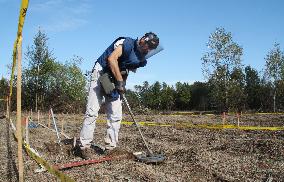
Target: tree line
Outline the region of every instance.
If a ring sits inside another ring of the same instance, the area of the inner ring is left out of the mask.
[[[173,85],[157,81],[152,84],[146,81],[141,85],[135,85],[133,89],[127,90],[126,94],[132,107],[138,111],[152,110],[161,111],[185,110],[212,111],[219,112],[230,111],[276,112],[284,110],[284,54],[279,44],[275,43],[264,59],[265,61],[265,68],[260,72],[251,66],[243,66],[243,48],[237,43],[233,39],[231,32],[227,32],[224,28],[217,28],[214,32],[210,34],[207,44],[207,50],[201,58],[202,71],[206,81],[190,83],[184,82],[178,82]],[[75,56],[64,63],[57,60],[48,46],[48,38],[46,34],[39,30],[35,36],[32,46],[28,46],[24,56],[26,63],[23,69],[22,98],[22,106],[23,110],[39,110],[46,111],[51,107],[58,112],[84,112],[85,108],[89,80],[90,74],[85,73],[80,69],[80,65],[83,60],[80,56]],[[8,94],[9,83],[7,79],[2,77],[0,81],[0,98],[5,98]],[[12,103],[12,110],[16,108],[16,99],[15,95],[16,85],[14,80]],[[4,104],[1,109],[5,109]]]

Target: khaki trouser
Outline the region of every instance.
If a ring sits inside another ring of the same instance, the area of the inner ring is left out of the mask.
[[[92,73],[92,78],[90,83],[86,111],[82,128],[80,134],[80,141],[83,146],[87,146],[91,144],[91,142],[94,138],[94,132],[96,125],[96,120],[98,116],[98,112],[104,100],[106,105],[107,119],[107,127],[105,140],[106,144],[116,148],[118,141],[118,136],[121,122],[122,118],[122,102],[120,98],[114,101],[109,98],[104,96],[102,88],[100,83],[98,79],[100,75],[102,68],[97,62]]]

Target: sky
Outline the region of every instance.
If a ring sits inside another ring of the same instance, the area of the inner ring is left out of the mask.
[[[240,45],[243,49],[242,63],[245,67],[249,65],[260,71],[264,69],[266,56],[273,47],[275,42],[279,43],[282,51],[284,50],[284,0],[278,0],[160,0],[103,0],[30,0],[23,30],[23,53],[27,52],[27,47],[33,45],[33,40],[39,29],[45,33],[49,39],[48,46],[57,60],[63,63],[77,56],[82,57],[83,61],[80,66],[83,72],[91,70],[96,60],[103,52],[117,37],[124,36],[135,38],[143,36],[147,32],[151,31],[156,33],[159,37],[164,50],[158,54],[150,58],[146,67],[141,68],[135,73],[129,74],[127,86],[131,88],[135,85],[141,85],[145,80],[152,84],[156,81],[165,82],[170,85],[180,82],[206,81],[202,73],[202,63],[201,58],[208,50],[206,44],[211,33],[215,31],[217,27],[222,27],[228,32],[232,33],[233,41]],[[21,0],[0,0],[0,76],[9,78],[7,65],[12,64],[12,57],[13,45],[16,38]],[[27,60],[23,60],[23,65],[27,64]]]

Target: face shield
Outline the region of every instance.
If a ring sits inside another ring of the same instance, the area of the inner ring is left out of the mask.
[[[164,49],[162,45],[159,44],[156,48],[149,51],[148,52],[145,56],[145,59],[147,59],[158,53]]]

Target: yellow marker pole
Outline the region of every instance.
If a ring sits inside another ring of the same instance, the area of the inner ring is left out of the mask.
[[[13,88],[13,84],[14,74],[16,62],[17,47],[19,40],[20,36],[22,36],[22,32],[24,24],[25,17],[27,12],[29,1],[30,0],[22,0],[20,13],[18,25],[17,37],[15,42],[14,43],[13,56],[13,60],[11,73],[10,84],[10,99],[11,99]]]
[[[22,146],[22,135],[21,116],[21,90],[22,72],[22,62],[21,64],[22,58],[22,38],[20,35],[19,41],[17,47],[17,56],[18,60],[17,67],[17,126],[17,130],[18,146],[18,157],[19,177],[19,181],[22,182],[24,181],[23,170],[23,165]]]
[[[10,122],[11,114],[11,99],[13,87],[14,71],[16,63],[16,56],[18,60],[17,69],[17,120],[16,118],[17,124],[17,128],[16,135],[18,139],[18,161],[19,167],[18,171],[19,175],[19,181],[22,182],[24,181],[23,168],[22,144],[22,136],[21,115],[21,95],[22,89],[21,91],[22,73],[22,67],[21,63],[22,59],[22,31],[26,14],[28,6],[29,1],[27,0],[22,0],[20,13],[18,25],[17,37],[15,43],[14,41],[13,58],[13,64],[10,82],[9,106],[9,118]]]

